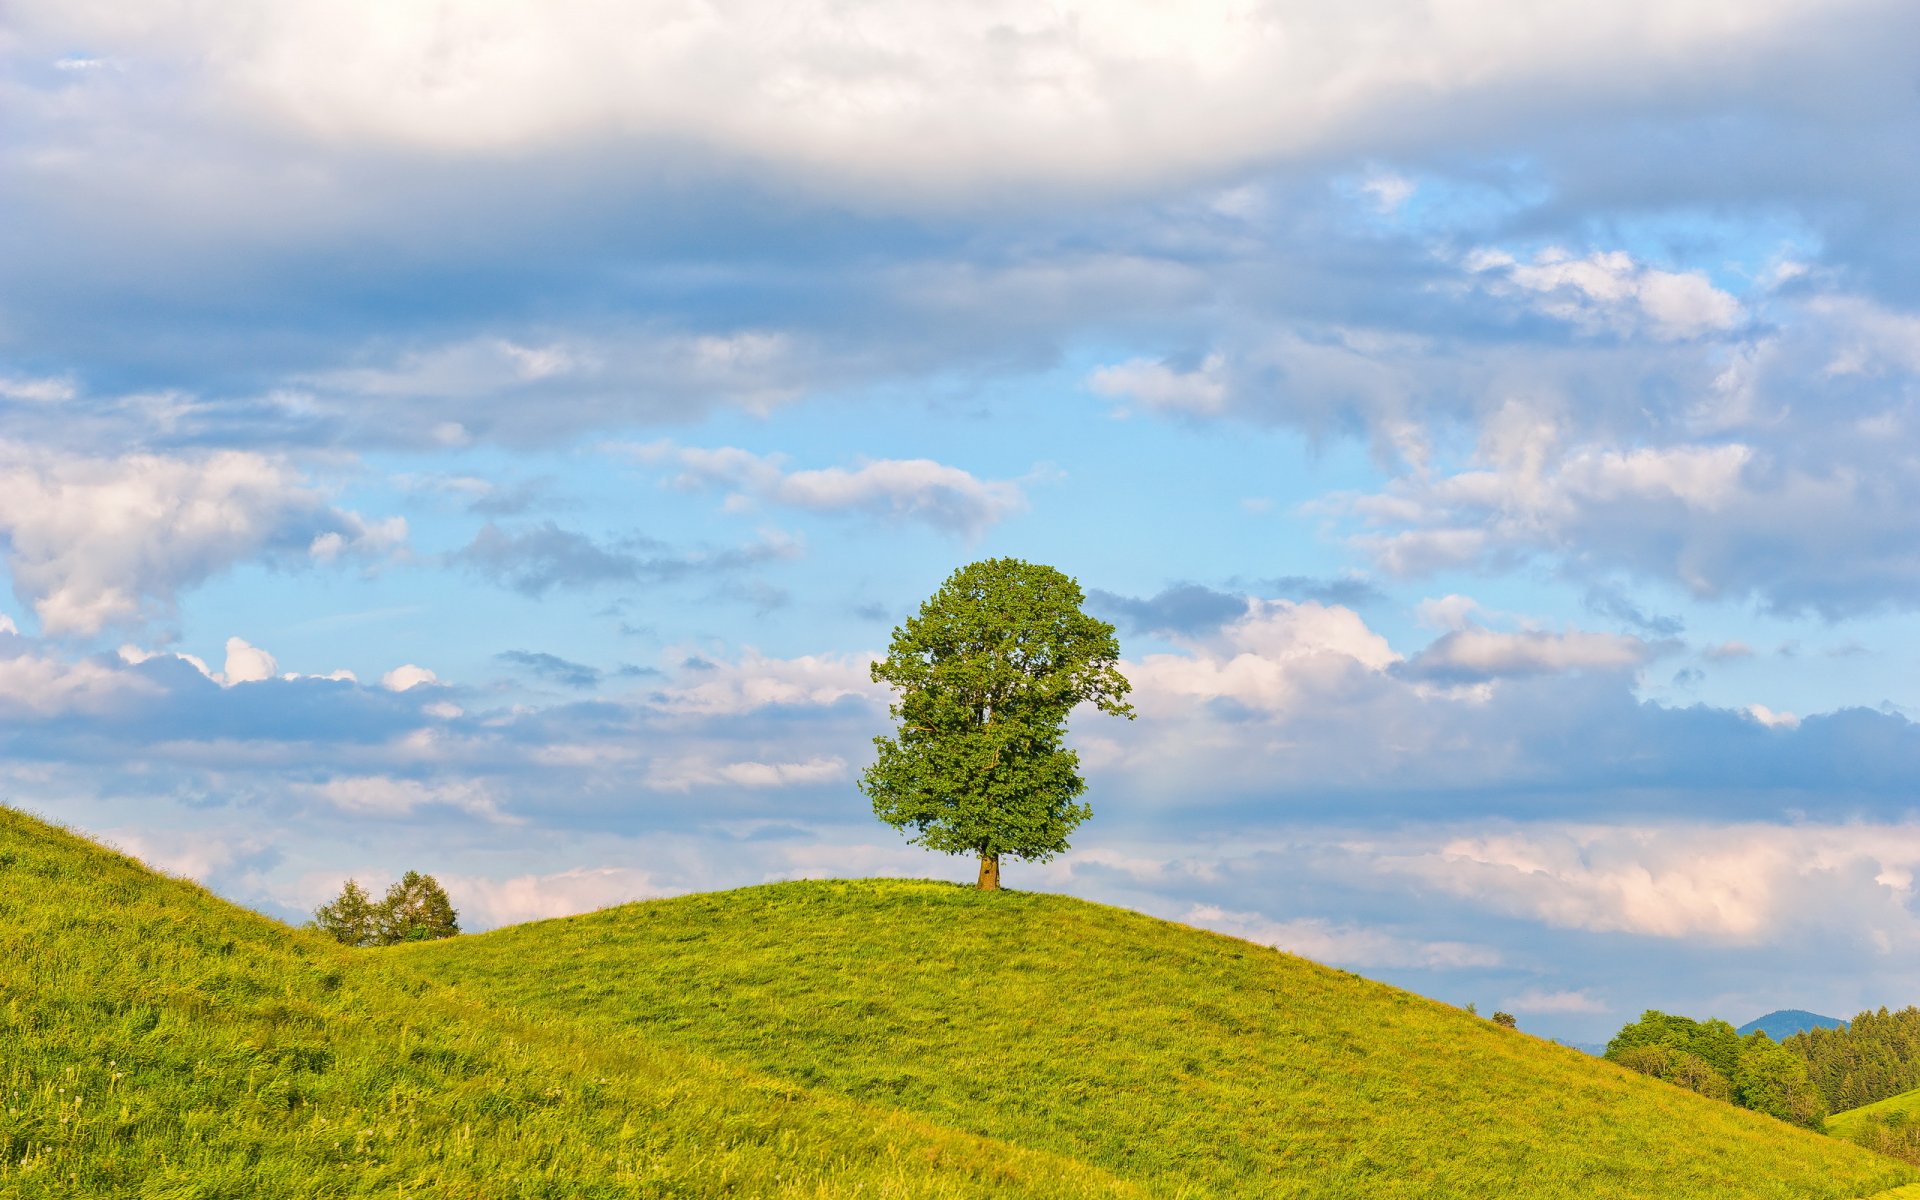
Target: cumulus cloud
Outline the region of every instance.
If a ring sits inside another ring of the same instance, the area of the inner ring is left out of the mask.
[[[1566,672],[1573,670],[1618,671],[1636,669],[1651,657],[1655,649],[1636,636],[1575,630],[1551,632],[1533,630],[1506,632],[1474,627],[1452,630],[1423,650],[1407,664],[1408,671],[1416,676],[1458,682],[1479,681],[1498,677]]]
[[[179,592],[241,562],[262,556],[292,556],[327,538],[331,557],[355,548],[382,555],[404,534],[404,526],[368,522],[330,506],[286,461],[248,452],[220,451],[188,456],[134,454],[113,458],[63,455],[15,444],[0,444],[0,529],[15,593],[32,606],[45,633],[90,635],[110,626],[135,624],[171,608]]]
[[[1622,251],[1595,252],[1580,258],[1557,246],[1540,252],[1527,263],[1504,251],[1485,249],[1468,256],[1467,267],[1482,279],[1482,286],[1504,293],[1521,295],[1543,312],[1588,331],[1628,335],[1641,333],[1663,340],[1681,340],[1734,330],[1744,316],[1738,301],[1698,271],[1673,272],[1648,266]]]
[[[1442,970],[1501,966],[1502,956],[1491,947],[1464,942],[1422,941],[1380,929],[1310,918],[1271,920],[1257,913],[1229,911],[1214,905],[1196,905],[1184,916],[1185,922],[1271,946],[1309,959],[1335,965],[1364,968],[1391,967]]]
[[[1164,413],[1215,416],[1226,410],[1229,392],[1223,356],[1217,354],[1208,356],[1197,368],[1186,371],[1178,370],[1159,360],[1137,359],[1096,369],[1088,378],[1088,386],[1097,394],[1112,400],[1135,403],[1149,410]]]
[[[1015,482],[980,480],[965,470],[928,459],[885,459],[862,462],[857,467],[787,470],[784,455],[761,456],[736,448],[703,449],[658,443],[633,449],[640,462],[671,463],[680,469],[674,483],[686,489],[722,488],[730,491],[729,506],[738,508],[753,500],[824,513],[857,513],[893,520],[911,520],[972,537],[1027,506],[1023,491]]]
[[[63,714],[103,715],[127,707],[132,699],[157,695],[160,690],[146,680],[113,670],[110,666],[96,660],[65,661],[49,654],[20,653],[0,658],[0,713],[13,719],[45,718]]]
[[[381,679],[381,685],[389,691],[404,692],[420,686],[438,683],[438,677],[432,670],[412,664],[404,664],[385,673]]]
[[[644,20],[663,37],[608,39],[610,11],[590,0],[421,12],[358,5],[240,19],[226,6],[157,5],[137,21],[107,20],[87,9],[38,5],[30,27],[45,30],[51,44],[88,44],[178,63],[203,105],[248,113],[260,124],[321,145],[358,142],[493,158],[578,139],[713,144],[727,154],[791,165],[810,175],[913,190],[1011,180],[1132,182],[1162,174],[1213,171],[1271,154],[1300,153],[1424,117],[1433,107],[1478,106],[1513,89],[1640,102],[1650,87],[1698,86],[1693,71],[1727,71],[1802,44],[1806,6],[1783,0],[1729,10],[1704,3],[1629,3],[1537,20],[1503,11],[1437,9],[1391,0],[1276,19],[1238,0],[1214,0],[1174,17],[1150,3],[1072,4],[1041,11],[1004,1],[959,9],[921,2],[850,12],[824,3],[656,13]]]
[[[665,791],[687,791],[691,789],[722,786],[758,790],[814,785],[842,781],[849,775],[847,762],[839,757],[821,756],[798,762],[735,761],[716,764],[694,760],[666,760],[655,764],[648,778],[649,787]]]
[[[364,440],[425,446],[457,446],[481,439],[533,444],[639,419],[680,419],[705,407],[726,405],[764,413],[793,401],[842,373],[831,351],[789,332],[755,329],[687,333],[642,325],[613,335],[583,332],[555,342],[486,336],[412,348],[369,363],[295,375],[284,402],[296,408],[318,407],[353,418]]]
[[[1142,709],[1181,709],[1198,700],[1229,699],[1247,708],[1271,714],[1283,713],[1320,692],[1343,689],[1353,671],[1379,672],[1402,660],[1389,643],[1349,609],[1314,602],[1249,600],[1244,615],[1186,653],[1149,655],[1127,668]]]
[[[433,781],[372,775],[335,777],[319,783],[295,785],[294,791],[350,815],[401,819],[415,814],[418,810],[438,808],[458,811],[494,822],[513,824],[520,821],[503,813],[494,791],[483,782],[461,779]]]
[[[273,678],[278,672],[278,661],[269,653],[251,645],[239,637],[230,637],[226,643],[226,656],[223,682],[230,684],[256,682]]]
[[[1726,824],[1531,826],[1500,834],[1459,836],[1422,853],[1381,855],[1378,868],[1412,877],[1496,911],[1526,916],[1557,927],[1665,939],[1701,939],[1732,944],[1754,944],[1795,933],[1890,937],[1908,945],[1920,936],[1920,924],[1908,909],[1914,869],[1920,862],[1920,831],[1907,824],[1812,825]]]
[[[602,866],[577,868],[546,874],[527,874],[500,880],[462,874],[448,874],[440,879],[458,908],[463,928],[475,932],[523,922],[550,919],[674,894],[679,890],[658,884],[654,872],[639,868]]]
[[[888,693],[871,679],[868,665],[877,655],[808,655],[785,659],[766,656],[750,648],[731,661],[698,660],[697,668],[683,671],[676,681],[654,694],[653,699],[667,711],[711,717],[743,714],[769,707],[831,707],[850,700],[876,704]]]

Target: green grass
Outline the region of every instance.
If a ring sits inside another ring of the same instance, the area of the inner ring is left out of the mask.
[[[1830,1116],[1826,1123],[1829,1134],[1909,1162],[1920,1164],[1920,1090],[1913,1090]]]
[[[0,1194],[10,1198],[139,1196],[148,1200],[269,1200],[276,1197],[953,1197],[1005,1195],[1043,1199],[1141,1194],[1094,1167],[948,1130],[921,1119],[716,1062],[681,1043],[600,1037],[566,1020],[530,1021],[429,982],[392,957],[345,949],[315,934],[290,929],[12,811],[0,808]]]
[[[430,945],[358,952],[248,912],[31,818],[0,808],[0,1196],[229,1200],[286,1197],[1001,1197],[1055,1200],[1083,1197],[1861,1197],[1920,1177],[1905,1165],[1702,1099],[1424,1000],[1249,944],[1063,898],[887,881],[784,885],[649,904]]]
[[[1410,994],[1249,943],[1076,900],[902,880],[784,884],[648,903],[383,953],[467,993],[539,1018],[578,1020],[616,1041],[697,1049],[756,1072],[1100,1167],[1156,1196],[1647,1198],[1660,1197],[1861,1197],[1917,1179],[1907,1166],[1685,1091]]]
[[[1913,1090],[1880,1100],[1876,1102],[1829,1116],[1827,1122],[1828,1131],[1837,1136],[1847,1136],[1874,1117],[1887,1117],[1902,1113],[1911,1119],[1920,1119],[1920,1090]]]

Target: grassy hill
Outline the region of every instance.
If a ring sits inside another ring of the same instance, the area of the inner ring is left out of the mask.
[[[1831,1134],[1882,1153],[1920,1164],[1920,1090],[1913,1090],[1830,1116],[1827,1127]]]
[[[352,950],[237,908],[197,888],[9,810],[0,809],[0,1194],[10,1198],[139,1196],[151,1200],[267,1200],[278,1197],[819,1197],[1136,1196],[1145,1193],[1090,1166],[944,1129],[920,1119],[719,1063],[665,1039],[599,1038],[566,1021],[530,1021],[436,986],[383,955]]]
[[[1861,1197],[1920,1176],[1900,1163],[1739,1112],[1428,1002],[1255,946],[1071,900],[908,883],[793,884],[649,904],[428,946],[356,952],[259,916],[35,820],[0,808],[0,1196],[219,1200],[285,1197],[1011,1197],[1408,1196]]]
[[[1827,1123],[1828,1130],[1836,1136],[1848,1136],[1871,1119],[1892,1117],[1902,1113],[1908,1121],[1920,1119],[1920,1090],[1914,1090],[1830,1116]]]
[[[533,1017],[580,1021],[609,1038],[710,1052],[743,1068],[1097,1166],[1158,1196],[1209,1197],[1796,1197],[1866,1196],[1915,1177],[1886,1159],[1678,1089],[1413,995],[1242,941],[1071,899],[901,880],[782,884],[643,904],[387,952],[422,973]]]

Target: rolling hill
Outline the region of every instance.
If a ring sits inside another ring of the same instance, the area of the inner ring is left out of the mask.
[[[743,1068],[1097,1166],[1160,1197],[1801,1197],[1866,1195],[1913,1177],[1850,1146],[1711,1101],[1435,1002],[1246,942],[1060,896],[980,892],[946,884],[877,880],[789,883],[648,903],[392,951],[394,958],[463,992],[541,1019],[577,1020],[610,1037],[713,1053]]]
[[[0,1193],[9,1197],[136,1196],[173,1200],[303,1197],[1152,1197],[1271,1196],[1862,1197],[1920,1177],[1905,1165],[1711,1102],[1425,1000],[1246,943],[1068,899],[885,881],[783,885],[641,905],[431,945],[358,952],[264,918],[44,823],[0,808]]]
[[[347,950],[313,933],[291,929],[14,811],[0,808],[0,1194],[10,1198],[138,1196],[155,1200],[267,1200],[280,1197],[828,1197],[1128,1197],[1146,1194],[1092,1166],[939,1128],[921,1119],[739,1069],[658,1040],[600,1038],[566,1021],[530,1021],[457,995],[371,952]]]

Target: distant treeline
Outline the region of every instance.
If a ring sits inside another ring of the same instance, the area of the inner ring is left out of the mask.
[[[1804,1030],[1787,1038],[1782,1045],[1806,1062],[1809,1074],[1831,1112],[1842,1112],[1920,1087],[1920,1008],[1910,1006],[1895,1013],[1883,1008],[1855,1016],[1846,1028]]]
[[[1762,1031],[1742,1038],[1730,1023],[1720,1020],[1699,1021],[1650,1009],[1638,1021],[1623,1028],[1607,1046],[1604,1057],[1619,1064],[1713,1098],[1772,1115],[1778,1119],[1817,1130],[1822,1128],[1829,1108],[1812,1079],[1805,1059],[1776,1043]]]

